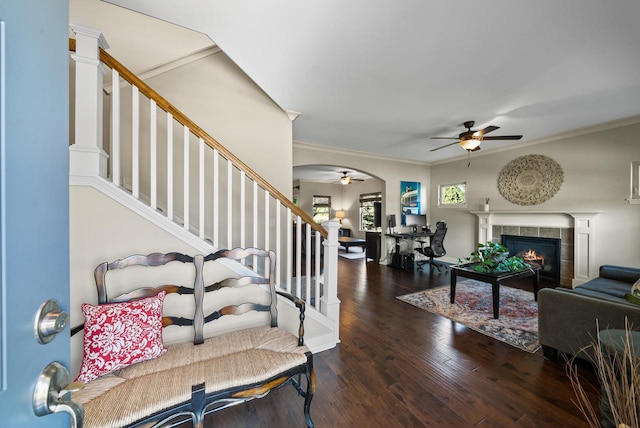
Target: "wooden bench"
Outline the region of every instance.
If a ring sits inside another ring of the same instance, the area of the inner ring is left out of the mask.
[[[304,399],[303,411],[308,427],[314,426],[310,414],[310,405],[315,389],[315,379],[312,354],[303,343],[304,302],[292,295],[276,290],[274,278],[275,253],[256,249],[233,249],[193,257],[179,253],[135,255],[109,263],[101,263],[94,271],[99,303],[138,302],[166,292],[162,316],[162,334],[167,351],[161,356],[134,364],[90,381],[83,390],[72,393],[71,400],[84,406],[84,427],[108,427],[175,426],[190,419],[195,427],[202,427],[205,415],[266,395],[273,389],[291,383]],[[290,300],[301,310],[298,336],[277,327],[277,293]],[[161,282],[150,286],[143,279],[149,272],[181,264],[185,265],[176,272],[159,275]],[[132,288],[131,282],[119,276],[107,286],[107,276],[121,271],[134,271],[138,278]],[[162,285],[164,278],[177,278],[182,274],[184,285]],[[73,329],[72,334],[88,330],[86,326]],[[260,275],[249,269],[249,265],[256,267]],[[185,267],[192,273],[185,278]],[[85,336],[85,357],[87,353],[87,340]]]

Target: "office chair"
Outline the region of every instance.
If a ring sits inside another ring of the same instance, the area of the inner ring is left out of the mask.
[[[439,258],[445,255],[446,251],[443,245],[443,242],[447,232],[446,222],[442,221],[438,221],[436,225],[436,230],[430,240],[430,246],[424,247],[425,241],[419,241],[421,246],[415,248],[415,251],[429,258],[428,260],[420,261],[417,262],[418,269],[422,271],[422,266],[428,263],[432,267],[436,268],[440,272],[443,266],[447,269],[447,265],[443,265],[434,262],[434,258]]]

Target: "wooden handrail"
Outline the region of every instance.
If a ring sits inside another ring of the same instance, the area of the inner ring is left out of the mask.
[[[322,226],[318,224],[306,213],[297,206],[274,187],[222,145],[172,104],[149,86],[107,52],[100,48],[100,59],[104,64],[117,71],[123,79],[132,85],[137,87],[146,97],[155,101],[157,105],[172,115],[174,119],[187,128],[195,135],[200,138],[210,147],[217,150],[228,160],[231,160],[234,165],[271,194],[275,198],[287,207],[291,209],[293,213],[301,217],[303,221],[311,225],[313,229],[321,233],[323,237],[327,238],[327,232]],[[69,50],[75,52],[76,48],[76,40],[70,37],[69,42]]]

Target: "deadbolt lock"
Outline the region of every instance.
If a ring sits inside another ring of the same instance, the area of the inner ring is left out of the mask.
[[[67,312],[62,310],[58,301],[51,299],[43,303],[40,307],[36,316],[34,329],[35,331],[35,336],[39,343],[46,344],[53,340],[56,335],[64,330],[68,322],[69,316]]]

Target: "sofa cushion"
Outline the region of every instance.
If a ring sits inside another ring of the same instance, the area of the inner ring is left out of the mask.
[[[573,293],[608,301],[625,304],[631,304],[624,297],[622,298],[609,294],[603,293],[596,291],[587,289],[583,289],[579,290],[577,288],[569,292]]]
[[[640,278],[640,268],[635,268],[625,267],[609,265],[602,265],[599,270],[599,277],[602,278],[625,282],[632,284]]]
[[[630,283],[597,277],[575,288],[574,291],[580,292],[584,292],[584,294],[591,294],[585,291],[595,292],[596,294],[613,296],[624,300],[625,294],[630,292],[631,287]]]

